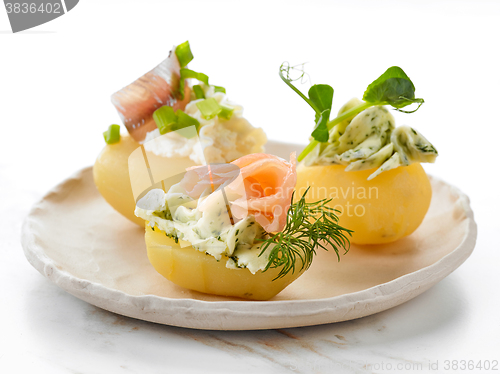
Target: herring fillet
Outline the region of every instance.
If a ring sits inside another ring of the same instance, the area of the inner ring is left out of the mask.
[[[179,99],[177,94],[179,86],[180,76],[180,67],[176,54],[175,56],[175,46],[170,52],[168,57],[157,66],[127,86],[118,91],[111,96],[111,101],[117,110],[123,123],[132,137],[138,142],[142,142],[145,138],[147,133],[153,130],[157,127],[152,116],[154,111],[160,107],[166,105],[173,107],[174,110],[183,109],[189,100],[190,94],[189,88],[186,81],[184,101]]]

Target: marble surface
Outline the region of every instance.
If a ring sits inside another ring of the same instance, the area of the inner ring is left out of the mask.
[[[500,3],[493,1],[370,1],[289,3],[266,1],[229,6],[227,2],[194,2],[189,16],[193,26],[182,33],[185,17],[173,17],[166,28],[164,15],[166,11],[184,12],[187,5],[174,2],[108,2],[85,0],[65,16],[24,34],[10,35],[6,14],[0,8],[0,37],[2,48],[0,63],[0,93],[2,144],[0,151],[0,253],[2,294],[0,352],[0,372],[73,373],[282,373],[402,373],[486,372],[475,370],[446,369],[447,360],[500,361],[499,282],[500,246],[497,238],[500,227],[498,190],[497,143],[500,136],[500,119],[495,114],[500,60],[496,41],[500,32]],[[344,323],[280,330],[240,332],[199,331],[158,325],[118,316],[94,307],[62,291],[39,274],[24,258],[19,239],[21,223],[32,205],[53,186],[79,168],[92,164],[102,145],[101,131],[119,119],[109,102],[109,95],[160,61],[171,45],[190,38],[197,59],[194,68],[207,72],[216,84],[228,86],[233,99],[244,104],[249,120],[264,127],[270,138],[301,143],[310,130],[311,111],[277,79],[276,69],[283,60],[308,61],[314,83],[332,83],[335,87],[335,109],[353,96],[360,96],[368,83],[389,66],[397,64],[403,67],[427,102],[413,115],[396,114],[396,122],[415,126],[433,142],[441,153],[436,164],[425,169],[460,188],[470,197],[479,229],[477,246],[471,257],[457,270],[433,288],[409,302],[379,314]],[[215,37],[232,46],[231,53],[221,59],[203,58],[212,50]],[[229,33],[205,32],[207,12],[222,18]],[[262,97],[254,92],[273,92],[273,105],[262,104]],[[255,41],[262,42],[255,56]],[[276,110],[293,105],[293,111]],[[159,51],[158,41],[168,46]],[[374,43],[366,37],[379,35]],[[122,6],[116,18],[116,6]]]

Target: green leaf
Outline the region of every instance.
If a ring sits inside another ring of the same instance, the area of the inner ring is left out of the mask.
[[[215,86],[214,84],[213,88],[214,86],[214,92],[221,92],[226,93],[226,89],[224,87],[220,86]]]
[[[103,133],[104,139],[107,144],[112,144],[116,143],[120,141],[120,126],[116,124],[113,124],[108,127],[108,130]]]
[[[415,87],[410,79],[400,67],[393,66],[368,86],[363,96],[364,103],[352,108],[346,112],[338,115],[337,117],[326,123],[326,127],[330,130],[343,121],[354,116],[367,108],[377,105],[390,105],[400,112],[411,113],[419,109],[424,102],[422,98],[415,98]],[[316,126],[313,132],[313,139],[298,156],[298,161],[302,161],[311,151],[317,147],[321,139],[328,139],[325,134],[323,122],[324,118],[320,118],[324,108],[328,105],[331,107],[328,90],[320,85],[313,86],[309,91],[309,99],[307,98],[291,84],[291,80],[289,76],[289,71],[294,68],[285,63],[280,66],[280,77],[286,83],[304,99],[316,111]],[[400,109],[414,103],[418,103],[417,108],[412,111],[405,111]],[[333,98],[333,88],[332,93]]]
[[[308,90],[308,98],[292,84],[293,79],[290,78],[290,70],[299,69],[302,73],[299,78],[294,80],[300,79],[305,75],[303,68],[291,67],[285,63],[280,66],[280,72],[279,72],[281,79],[301,97],[314,109],[316,125],[311,135],[316,140],[314,141],[327,142],[329,137],[327,124],[331,109],[334,92],[332,87],[324,84],[314,85]]]
[[[329,131],[327,125],[328,120],[330,115],[330,109],[325,109],[321,114],[318,119],[315,127],[312,133],[311,134],[314,139],[320,142],[327,142],[329,138]]]
[[[178,120],[177,116],[174,112],[173,108],[169,106],[163,106],[153,112],[153,118],[158,128],[161,135],[165,134],[176,129],[176,127]]]
[[[202,87],[199,85],[194,85],[193,88],[194,94],[195,92],[196,99],[204,99],[205,97],[204,91]]]
[[[328,109],[331,110],[333,97],[334,93],[334,89],[331,86],[323,84],[317,84],[310,87],[308,94],[311,101],[315,103],[319,110],[322,112]]]
[[[193,59],[193,55],[190,48],[189,41],[187,41],[177,46],[175,50],[176,55],[179,61],[180,67],[183,68]]]
[[[201,113],[204,118],[208,120],[213,118],[221,112],[222,110],[221,106],[218,103],[214,98],[209,98],[204,100],[196,102],[196,104]]]
[[[368,86],[363,96],[363,100],[367,102],[382,105],[388,104],[399,110],[399,109],[404,107],[413,103],[420,103],[415,112],[425,100],[415,98],[415,88],[412,82],[402,69],[396,66],[393,66],[388,69],[378,78]]]

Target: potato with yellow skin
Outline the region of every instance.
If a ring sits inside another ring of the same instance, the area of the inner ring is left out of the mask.
[[[130,180],[129,173],[128,159],[131,153],[141,145],[127,135],[122,135],[119,142],[112,144],[107,144],[98,156],[93,168],[94,181],[97,188],[106,201],[116,210],[131,221],[141,226],[144,226],[144,219],[135,216],[134,212],[136,203],[133,196]]]
[[[142,178],[146,175],[149,183],[148,173],[144,162],[136,162],[129,165],[129,156],[141,145],[128,135],[122,135],[119,142],[112,144],[107,144],[98,156],[93,168],[94,181],[97,188],[106,201],[117,211],[131,221],[142,227],[145,221],[134,214],[136,203],[133,193],[131,184],[130,175],[136,178]],[[147,151],[146,153],[149,164],[154,166],[163,165],[170,167],[171,163],[175,163],[175,170],[183,171],[187,168],[195,165],[195,163],[187,157],[180,157],[172,159],[155,155],[151,152]],[[151,188],[161,188],[160,182],[153,186],[147,185]],[[143,161],[142,152],[139,156]]]
[[[418,162],[408,166],[396,168],[382,173],[371,180],[366,180],[375,170],[367,170],[351,172],[344,172],[345,166],[341,165],[315,166],[301,166],[298,170],[298,178],[296,188],[296,196],[301,196],[309,186],[311,187],[307,195],[307,201],[311,202],[326,198],[331,199],[330,206],[341,211],[340,217],[340,225],[354,231],[351,242],[358,244],[378,244],[392,242],[409,235],[415,231],[421,223],[430,205],[432,190],[429,180],[422,166]]]
[[[146,223],[146,232],[145,236],[149,261],[160,274],[177,285],[189,289],[205,293],[226,296],[230,296],[256,300],[267,300],[275,296],[296,279],[304,272],[299,270],[301,266],[299,259],[294,273],[289,272],[284,277],[274,280],[280,271],[280,268],[271,268],[264,272],[260,271],[253,274],[246,268],[236,269],[227,268],[225,256],[219,262],[212,256],[199,251],[191,246],[182,247],[171,238],[167,237],[165,233],[157,228],[153,230],[150,225]]]

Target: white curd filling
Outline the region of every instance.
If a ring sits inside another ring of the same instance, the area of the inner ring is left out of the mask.
[[[229,162],[248,154],[264,152],[264,144],[268,141],[263,129],[253,127],[243,116],[243,107],[228,100],[226,94],[222,92],[215,92],[213,86],[204,86],[205,98],[214,98],[219,104],[235,109],[230,119],[215,117],[207,120],[202,115],[196,104],[200,100],[193,100],[186,105],[185,113],[198,120],[200,124],[199,137],[187,138],[175,132],[171,132],[161,136],[158,128],[147,134],[144,143],[145,149],[159,156],[168,157],[188,157],[194,162],[199,165],[214,163],[224,163]],[[153,138],[157,141],[150,142]]]

